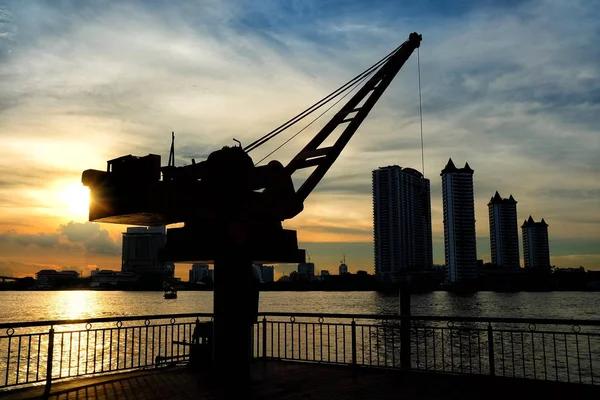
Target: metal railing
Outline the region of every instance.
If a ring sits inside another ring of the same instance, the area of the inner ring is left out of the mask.
[[[302,361],[329,364],[484,375],[595,384],[600,384],[600,321],[579,320],[490,318],[414,316],[404,319],[396,315],[330,314],[296,313],[261,313],[254,329],[254,354],[256,358]],[[176,361],[189,359],[189,346],[180,346],[182,342],[191,343],[195,320],[209,321],[213,315],[204,313],[86,319],[0,324],[0,388],[46,383],[48,390],[52,381],[90,375],[157,367],[164,361]]]
[[[271,359],[291,360],[373,367],[509,377],[591,384],[600,384],[600,321],[579,320],[412,316],[404,321],[397,315],[317,314],[303,313],[261,313],[262,319],[255,327],[255,356]],[[408,324],[403,331],[402,323]]]
[[[212,314],[188,314],[164,315],[48,321],[0,324],[0,388],[39,383],[45,382],[48,390],[52,381],[89,375],[156,367],[163,360],[186,360],[190,355],[185,346],[177,345],[177,342],[191,342],[192,332],[197,319],[211,320]]]

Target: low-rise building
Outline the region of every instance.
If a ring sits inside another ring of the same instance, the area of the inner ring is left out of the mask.
[[[125,272],[110,270],[101,270],[97,269],[91,272],[90,287],[93,288],[112,288],[117,287],[123,285],[132,284],[137,282],[138,278],[134,273],[130,272]]]
[[[75,283],[81,274],[77,271],[69,270],[58,271],[51,269],[47,269],[45,270],[41,270],[36,273],[36,282],[35,287],[44,289],[48,289],[62,286],[68,284]]]

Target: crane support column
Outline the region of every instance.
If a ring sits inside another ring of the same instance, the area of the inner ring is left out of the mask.
[[[256,322],[258,309],[258,283],[254,277],[252,262],[246,239],[247,225],[231,221],[223,224],[223,228],[218,233],[222,239],[218,241],[223,244],[217,251],[214,266],[214,320],[213,349],[214,365],[220,376],[228,376],[231,380],[230,384],[234,382],[243,383],[249,379],[249,370],[253,348],[252,335],[254,323]]]

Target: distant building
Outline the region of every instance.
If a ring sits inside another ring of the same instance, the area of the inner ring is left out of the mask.
[[[274,266],[268,266],[262,265],[260,266],[261,276],[261,282],[264,283],[270,283],[274,282]]]
[[[330,274],[328,270],[321,270],[320,275],[321,276],[330,276]]]
[[[140,276],[143,279],[154,280],[159,281],[166,278],[172,278],[174,273],[174,264],[160,261],[158,257],[160,251],[165,248],[166,240],[166,229],[163,225],[162,227],[129,227],[123,235],[122,272],[130,272]]]
[[[72,283],[77,280],[80,276],[79,272],[70,270],[57,271],[50,269],[45,270],[41,270],[36,273],[36,280],[35,287],[40,288],[48,288],[46,289],[62,286],[63,284]]]
[[[474,202],[473,171],[467,162],[463,168],[458,169],[450,158],[448,163],[441,172],[442,181],[445,258],[448,273],[447,282],[452,284],[470,281],[477,278],[477,259]]]
[[[207,278],[209,275],[209,265],[207,264],[194,263],[189,271],[189,282],[192,283],[197,283],[202,281],[202,279]]]
[[[347,274],[348,272],[348,266],[343,262],[342,262],[338,269],[339,269],[339,275]]]
[[[375,275],[379,281],[388,282],[396,281],[400,273],[412,270],[422,270],[431,266],[433,262],[431,221],[430,186],[430,181],[419,172],[411,168],[402,168],[396,165],[380,168],[372,172],[373,214],[375,265]]]
[[[517,210],[517,202],[511,194],[508,198],[502,198],[496,190],[495,195],[491,198],[488,204],[490,233],[491,255],[492,263],[509,269],[520,268],[519,245]]]
[[[315,264],[311,262],[306,262],[308,263],[302,263],[298,264],[298,275],[305,278],[307,277],[310,278],[314,277],[315,271]]]
[[[255,274],[257,278],[260,278],[260,282],[263,283],[269,283],[274,282],[274,267],[272,266],[267,266],[260,264],[253,264],[253,266],[255,270]]]
[[[548,234],[548,225],[543,219],[539,222],[535,222],[531,215],[522,225],[524,261],[524,265],[526,269],[533,269],[548,270],[551,268],[550,261]]]
[[[214,282],[214,269],[210,269],[208,272],[208,278],[210,278],[210,280]]]
[[[137,282],[138,277],[134,274],[130,272],[125,272],[110,270],[102,270],[98,269],[91,271],[91,277],[89,286],[92,288],[98,288],[115,287],[126,284],[132,284]]]

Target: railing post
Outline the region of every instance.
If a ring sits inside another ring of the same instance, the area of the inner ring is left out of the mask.
[[[54,329],[52,325],[49,331],[48,341],[47,356],[47,363],[46,380],[44,392],[44,397],[46,397],[50,394],[52,379],[53,358],[54,340]]]
[[[352,319],[351,324],[351,331],[352,359],[352,366],[356,366],[357,364],[356,356],[357,351],[356,340],[356,323],[354,319]]]
[[[401,318],[400,335],[400,363],[401,368],[405,370],[411,369],[411,307],[410,302],[411,300],[408,280],[403,280],[400,285],[400,314]]]
[[[488,326],[487,330],[488,338],[488,360],[490,376],[495,376],[495,367],[494,346],[493,329],[491,323],[489,323]]]
[[[267,354],[266,348],[267,346],[267,321],[266,316],[263,316],[262,325],[263,329],[262,336],[262,358],[266,360]]]

